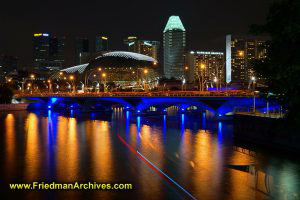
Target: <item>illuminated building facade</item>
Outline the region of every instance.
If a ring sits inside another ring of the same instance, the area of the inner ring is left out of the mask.
[[[142,40],[138,40],[138,38],[134,36],[129,36],[128,38],[124,40],[124,44],[128,46],[128,51],[137,53],[149,56],[157,60],[159,60],[159,54],[160,46],[160,42],[158,41]]]
[[[60,37],[52,37],[47,33],[35,33],[33,36],[33,61],[34,69],[38,71],[45,71],[58,70],[62,68],[64,64],[65,58],[64,60],[65,39],[64,37],[58,38]]]
[[[96,39],[95,48],[95,52],[97,53],[101,52],[99,53],[104,53],[108,52],[108,40],[109,40],[107,36],[97,36]]]
[[[243,83],[249,82],[252,76],[257,76],[254,71],[252,66],[252,62],[257,59],[262,59],[266,57],[266,39],[257,37],[250,36],[244,37],[239,36],[227,35],[226,38],[226,82]]]
[[[168,21],[163,32],[163,38],[164,60],[164,75],[168,78],[169,78],[173,77],[181,79],[184,75],[184,56],[186,44],[186,31],[179,17],[180,16],[171,16]]]
[[[60,71],[72,74],[76,74],[77,78],[84,81],[86,73],[88,78],[92,81],[101,81],[114,82],[122,85],[127,84],[137,83],[141,84],[145,81],[153,81],[157,77],[154,70],[156,66],[154,63],[157,62],[154,58],[144,55],[136,53],[131,52],[117,51],[105,53],[99,56],[85,64],[80,65],[68,68]]]
[[[203,51],[191,51],[186,54],[185,76],[188,82],[193,82],[200,76],[202,76],[206,83],[216,82],[217,81],[222,83],[225,80],[224,71],[225,60],[223,52]]]
[[[86,38],[76,38],[75,45],[75,63],[76,65],[83,64],[88,62],[90,57],[90,47],[89,40]]]
[[[133,52],[138,53],[138,38],[135,36],[131,36],[127,37],[125,40],[124,38],[124,43],[128,48],[128,49],[129,52]]]

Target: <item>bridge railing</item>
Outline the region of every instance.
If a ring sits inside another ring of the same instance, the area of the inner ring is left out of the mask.
[[[83,93],[61,92],[56,93],[46,92],[22,93],[18,93],[14,94],[14,97],[18,98],[27,97],[252,97],[254,96],[253,91],[245,90],[235,90],[233,91],[178,91],[169,91],[161,92],[163,91],[147,92],[87,92]]]

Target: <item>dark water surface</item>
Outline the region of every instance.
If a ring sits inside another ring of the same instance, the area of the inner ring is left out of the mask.
[[[132,116],[130,112],[124,112],[120,109],[115,109],[111,115],[100,113],[82,113],[74,111],[66,114],[60,114],[53,111],[45,112],[6,112],[0,113],[0,188],[2,199],[105,199],[188,199],[194,197],[198,199],[239,199],[243,200],[252,199],[300,199],[300,165],[299,158],[291,156],[287,158],[281,154],[256,149],[252,150],[243,148],[234,143],[232,133],[232,124],[228,122],[211,122],[205,114],[188,115],[186,114],[143,117]],[[60,183],[85,182],[112,183],[130,183],[134,186],[132,190],[108,190],[104,191],[94,190],[31,190],[23,191],[9,190],[9,183],[30,183],[34,181],[49,183],[53,181]]]

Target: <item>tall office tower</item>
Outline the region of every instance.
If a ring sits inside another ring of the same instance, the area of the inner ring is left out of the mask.
[[[164,58],[164,75],[168,78],[174,77],[177,78],[182,78],[184,75],[184,55],[186,44],[186,31],[179,17],[180,16],[171,16],[168,21],[166,26],[163,32],[163,36]]]
[[[256,59],[262,59],[266,57],[266,38],[263,38],[251,36],[237,36],[227,35],[226,38],[226,82],[243,83],[249,82],[252,76],[257,76],[252,66],[252,62]],[[256,78],[262,78],[261,76]]]
[[[46,33],[37,33],[33,35],[33,61],[34,69],[41,72],[44,71],[58,70],[62,68],[64,63],[64,54],[65,38],[51,37]]]
[[[158,41],[142,40],[138,40],[138,38],[134,36],[129,36],[128,38],[124,39],[124,44],[128,47],[128,51],[138,53],[152,57],[156,59],[157,60],[159,60],[159,54],[160,42]]]
[[[130,36],[125,39],[124,40],[124,44],[128,47],[128,51],[132,52],[136,52],[137,54],[138,50],[138,38],[135,36]]]
[[[160,42],[158,41],[141,40],[140,40],[138,42],[138,49],[137,53],[143,54],[151,57],[157,59],[155,60],[159,60],[159,52]]]
[[[202,76],[205,82],[206,83],[212,83],[217,81],[222,83],[225,81],[224,70],[225,72],[224,54],[223,52],[203,51],[191,51],[186,54],[186,58],[185,73],[187,81],[192,82],[196,79]]]
[[[76,38],[75,43],[75,64],[77,65],[87,63],[89,61],[90,53],[89,40],[86,38]]]
[[[104,36],[97,36],[96,39],[95,48],[95,52],[98,53],[103,53],[108,52],[108,37]]]

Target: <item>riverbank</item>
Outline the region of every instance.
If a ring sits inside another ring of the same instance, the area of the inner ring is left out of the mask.
[[[234,138],[237,140],[254,144],[262,146],[264,148],[268,148],[281,151],[297,153],[298,155],[300,152],[300,134],[297,133],[297,131],[288,126],[286,122],[281,118],[275,118],[259,116],[239,114],[234,114]]]
[[[23,110],[27,110],[27,109],[29,105],[30,104],[22,103],[20,104],[0,104],[0,111],[16,111]]]

